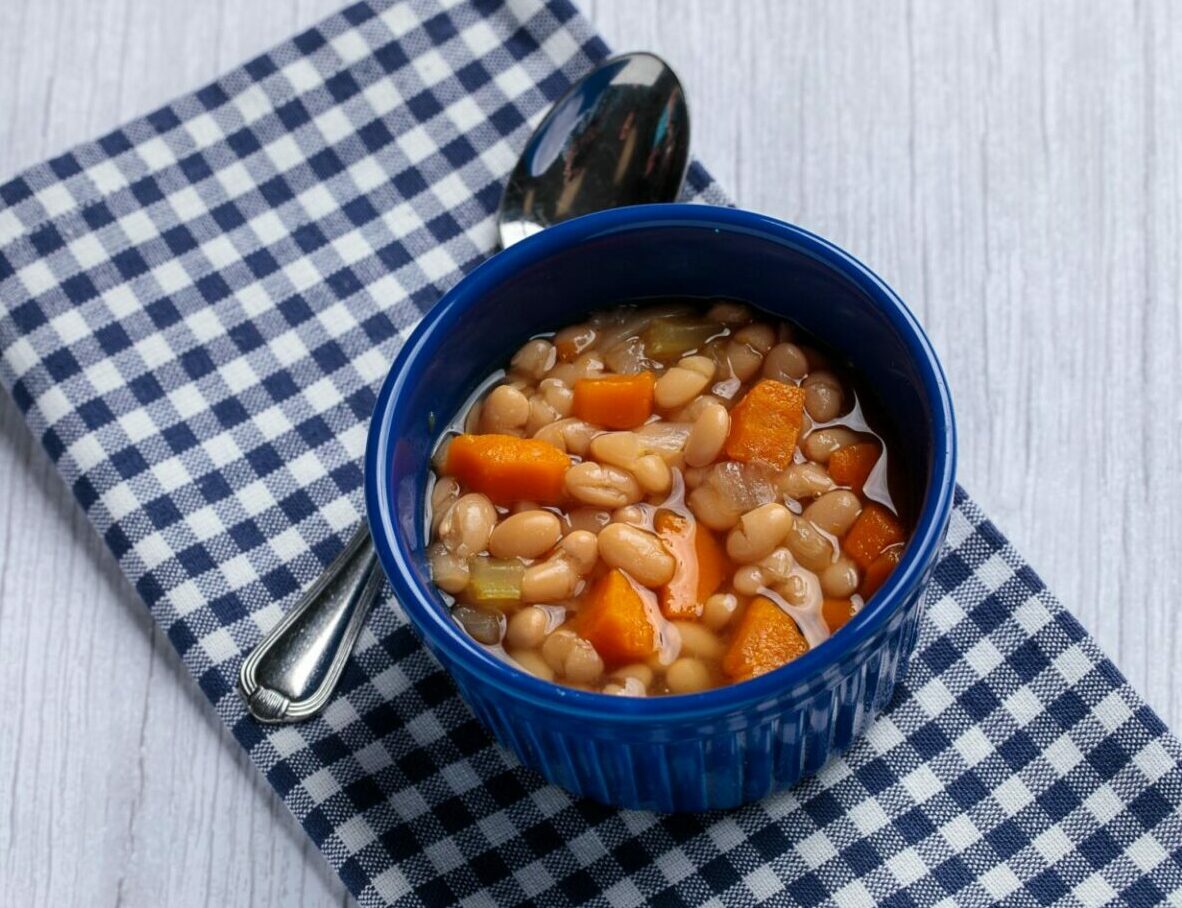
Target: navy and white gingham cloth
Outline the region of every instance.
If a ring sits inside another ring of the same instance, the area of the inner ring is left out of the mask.
[[[360,460],[375,391],[403,337],[440,294],[493,249],[497,197],[519,149],[547,105],[607,50],[567,0],[378,0],[356,4],[197,92],[0,185],[0,377],[91,520],[218,712],[362,904],[832,905],[1147,905],[1182,899],[1182,747],[971,501],[960,494],[913,663],[894,705],[850,753],[791,791],[730,813],[666,817],[577,802],[523,768],[491,741],[391,603],[376,608],[338,695],[319,719],[295,727],[263,728],[248,718],[233,687],[241,659],[331,559],[362,515]],[[693,167],[690,192],[697,201],[725,201],[704,170]]]

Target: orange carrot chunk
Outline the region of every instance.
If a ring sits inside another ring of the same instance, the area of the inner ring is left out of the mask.
[[[802,423],[805,395],[803,388],[766,378],[757,383],[731,411],[731,426],[725,449],[728,459],[742,462],[759,461],[769,464],[778,470],[784,469],[792,462],[794,450]]]
[[[823,602],[822,614],[831,634],[843,627],[853,616],[853,602],[849,599],[833,599],[825,598]]]
[[[656,632],[642,596],[626,575],[618,569],[613,569],[599,580],[587,595],[578,614],[575,625],[577,631],[592,644],[607,664],[616,665],[645,660],[655,651],[657,643]]]
[[[454,477],[470,490],[485,494],[497,504],[507,505],[522,500],[554,504],[563,501],[565,473],[570,464],[570,457],[544,441],[494,434],[473,435],[465,434],[453,438],[449,446],[443,473]]]
[[[867,570],[883,551],[890,546],[905,542],[906,537],[902,526],[898,519],[882,505],[871,502],[866,505],[845,536],[843,543],[846,552],[863,570]]]
[[[645,371],[632,375],[611,375],[600,378],[581,378],[575,382],[572,411],[574,416],[594,425],[610,429],[633,429],[645,423],[652,413],[655,378],[652,372]]]
[[[865,574],[859,589],[859,593],[864,599],[868,599],[875,594],[901,560],[902,546],[893,546],[880,554],[866,569]]]
[[[705,600],[716,591],[730,574],[730,563],[725,551],[709,529],[672,511],[662,510],[657,514],[654,524],[657,533],[674,557],[677,565],[673,579],[662,589],[660,598],[662,613],[669,619],[700,618]]]
[[[764,597],[756,597],[749,604],[722,659],[722,670],[733,679],[741,680],[764,674],[787,663],[806,652],[809,647],[794,620],[770,600]]]
[[[828,463],[828,472],[838,486],[847,486],[858,495],[862,494],[864,485],[879,458],[879,445],[874,442],[861,442],[841,448],[832,454]]]

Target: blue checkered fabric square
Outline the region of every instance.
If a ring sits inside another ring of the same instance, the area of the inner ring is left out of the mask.
[[[233,687],[241,660],[341,548],[362,513],[360,461],[374,394],[405,334],[444,291],[495,247],[494,208],[515,156],[548,104],[608,50],[567,0],[376,0],[358,3],[197,91],[0,185],[0,379],[204,693],[362,905],[576,905],[1149,905],[1182,899],[1182,747],[978,509],[961,493],[928,601],[915,658],[893,705],[851,752],[793,790],[733,812],[681,817],[622,812],[572,799],[517,764],[480,727],[390,600],[374,611],[338,695],[319,718],[295,727],[264,728],[247,717]],[[725,203],[704,169],[693,166],[688,199]]]

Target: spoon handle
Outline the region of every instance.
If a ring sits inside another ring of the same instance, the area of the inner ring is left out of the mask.
[[[326,568],[303,597],[243,662],[238,682],[249,712],[260,721],[270,723],[299,722],[316,714],[330,698],[383,580],[367,526],[363,522],[336,560]]]

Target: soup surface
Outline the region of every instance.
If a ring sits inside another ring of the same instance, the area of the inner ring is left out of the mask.
[[[430,506],[430,564],[434,582],[448,597],[454,617],[472,637],[538,678],[608,694],[641,696],[690,693],[745,680],[782,666],[839,631],[884,582],[897,563],[909,535],[891,493],[885,435],[868,424],[855,380],[791,326],[734,302],[718,302],[706,309],[692,305],[617,306],[548,337],[529,340],[479,394],[436,451]]]

